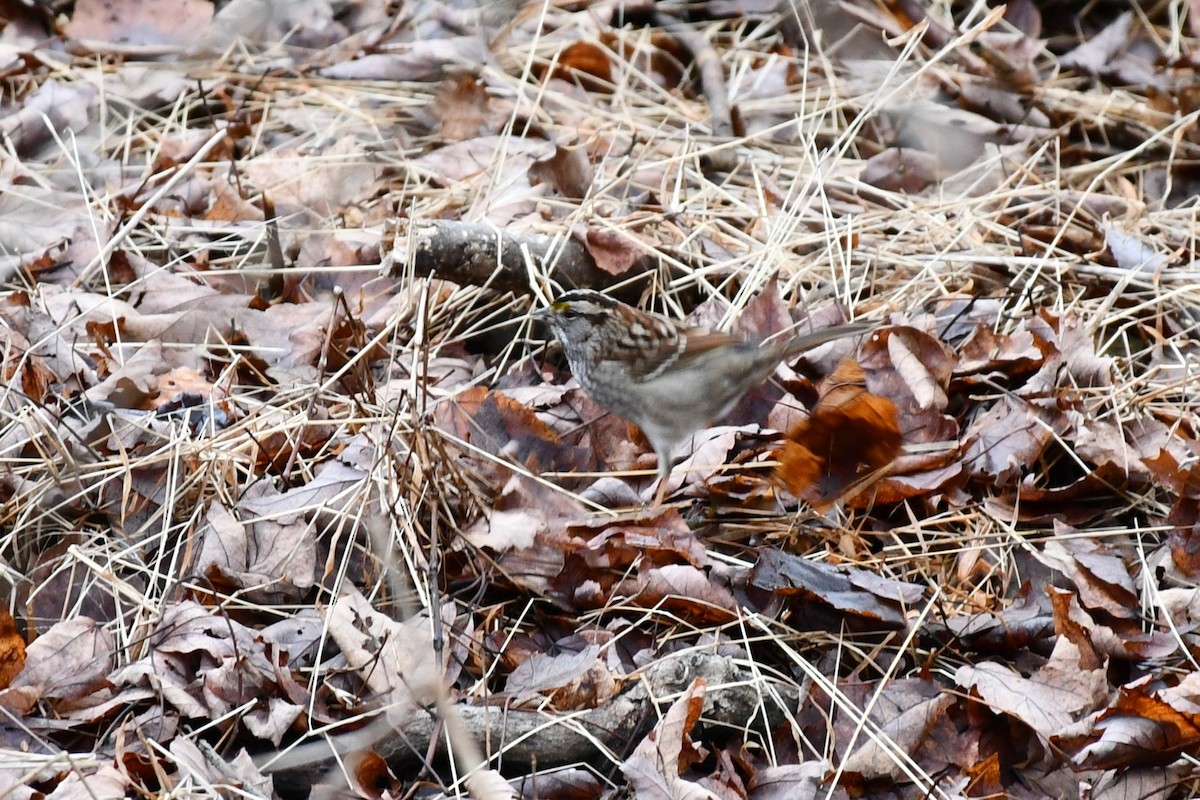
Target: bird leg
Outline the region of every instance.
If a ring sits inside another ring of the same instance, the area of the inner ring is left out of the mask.
[[[658,486],[655,495],[650,507],[658,507],[663,505],[667,495],[668,483],[666,478],[660,478],[658,482]]]
[[[673,458],[671,453],[667,452],[656,452],[658,470],[657,487],[652,505],[652,507],[658,507],[664,504],[668,492],[670,475],[672,470]]]

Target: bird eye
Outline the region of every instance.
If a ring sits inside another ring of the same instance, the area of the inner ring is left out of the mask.
[[[561,316],[566,319],[574,319],[578,318],[582,316],[581,312],[576,309],[568,307],[561,312]]]

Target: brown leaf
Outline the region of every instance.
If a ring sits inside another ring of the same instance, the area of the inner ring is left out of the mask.
[[[1062,55],[1059,59],[1059,64],[1065,69],[1073,69],[1087,74],[1096,75],[1106,72],[1119,54],[1128,44],[1134,21],[1133,12],[1126,11],[1121,14],[1101,32],[1088,39],[1074,49]]]
[[[202,0],[171,0],[168,11],[164,11],[162,0],[78,0],[71,20],[66,27],[66,33],[75,39],[100,41],[130,45],[190,45],[198,43],[207,31],[213,15],[213,5]]]
[[[1050,660],[1039,670],[1027,678],[1009,666],[994,662],[961,666],[955,674],[955,682],[965,689],[969,689],[996,713],[1011,716],[1026,724],[1045,741],[1066,729],[1104,701],[1108,694],[1108,681],[1104,669],[1081,670],[1079,650],[1065,638],[1059,638]]]
[[[215,181],[210,183],[210,190],[213,196],[212,200],[203,214],[203,219],[216,222],[243,222],[249,220],[262,220],[264,216],[263,211],[245,198],[238,190],[236,186],[222,181]]]
[[[154,401],[154,409],[161,411],[165,407],[170,407],[186,395],[198,396],[206,402],[212,399],[220,402],[224,394],[216,390],[200,371],[189,367],[178,367],[157,377],[158,391]],[[180,403],[172,407],[184,407]]]
[[[1133,618],[1139,615],[1138,592],[1128,568],[1128,562],[1133,557],[1131,553],[1114,549],[1093,539],[1080,537],[1075,529],[1057,522],[1055,528],[1056,538],[1049,541],[1037,556],[1043,563],[1066,576],[1075,585],[1085,608],[1104,611],[1117,618]]]
[[[85,772],[81,770],[69,772],[47,797],[51,797],[55,800],[121,800],[129,795],[136,788],[131,786],[128,776],[110,764],[103,764],[93,772]]]
[[[498,494],[492,509],[473,524],[463,530],[462,535],[474,546],[488,548],[496,553],[545,547],[552,539],[552,532],[564,529],[568,520],[578,516],[581,508],[565,494],[521,474],[513,474]]]
[[[723,624],[737,620],[741,604],[730,590],[714,581],[708,572],[687,564],[669,564],[664,566],[640,570],[636,578],[625,580],[616,585],[610,595],[622,595],[628,597],[630,603],[643,608],[662,609],[668,613],[674,613],[697,624]]]
[[[492,98],[475,75],[466,75],[455,79],[449,79],[442,84],[432,104],[431,112],[440,123],[440,132],[443,139],[453,142],[471,139],[486,133],[491,133],[489,122],[489,106]]]
[[[368,334],[365,324],[360,320],[339,315],[338,322],[328,338],[328,349],[323,352],[326,359],[326,370],[339,374],[338,382],[347,394],[358,397],[373,394],[375,386],[372,365],[387,358],[388,353],[380,343],[368,344]]]
[[[827,763],[817,760],[804,763],[764,767],[753,773],[746,786],[751,790],[750,796],[756,800],[791,800],[808,797],[817,798],[825,782]]]
[[[684,778],[680,775],[706,755],[706,751],[691,740],[690,734],[703,709],[705,681],[697,677],[679,699],[674,702],[652,732],[640,742],[634,752],[620,767],[641,800],[701,800],[712,796],[698,783]]]
[[[709,554],[675,508],[648,508],[636,516],[617,520],[598,518],[582,522],[578,521],[568,527],[568,532],[579,544],[573,549],[590,564],[599,568],[621,568],[641,562],[653,565],[686,563],[698,568],[707,567]]]
[[[590,227],[583,232],[581,240],[597,267],[610,275],[617,276],[626,273],[652,252],[652,247],[632,232]]]
[[[925,742],[936,725],[943,721],[945,714],[955,701],[948,693],[939,693],[932,697],[921,699],[905,708],[901,712],[881,726],[882,737],[866,739],[841,764],[843,771],[869,781],[884,778],[897,780],[903,777],[902,763],[897,757],[896,750],[912,758]]]
[[[361,142],[357,136],[348,133],[338,138],[324,139],[301,151],[286,146],[275,149],[262,157],[247,160],[243,166],[244,176],[260,187],[270,188],[279,216],[339,215],[345,213],[346,207],[370,192],[379,182],[379,169],[361,157]],[[304,163],[303,180],[297,180],[297,163]],[[313,158],[318,152],[323,157]]]
[[[990,483],[1007,484],[1030,469],[1038,460],[1057,433],[1061,435],[1067,428],[1067,418],[1057,407],[1041,402],[1027,402],[1007,393],[989,409],[980,408],[980,413],[964,432],[963,437],[968,443],[962,460],[973,475]]]
[[[777,456],[780,463],[772,476],[794,494],[817,508],[826,507],[851,490],[866,504],[871,501],[867,488],[899,454],[902,446],[898,411],[890,399],[870,394],[866,389],[864,372],[854,360],[848,358],[826,381],[827,390],[807,419],[802,420],[786,434],[786,444]],[[847,501],[855,505],[855,497]]]
[[[936,387],[947,387],[955,362],[953,354],[937,339],[914,328],[900,328],[903,345],[892,345],[892,330],[886,329],[864,341],[860,349],[859,362],[866,375],[866,387],[872,394],[888,398],[897,407],[903,440],[910,448],[921,448],[918,452],[899,456],[889,471],[889,477],[874,485],[870,494],[863,493],[860,498],[878,503],[892,503],[916,496],[947,490],[954,492],[964,479],[959,443],[960,431],[958,421],[946,413],[946,409],[937,405],[923,406],[912,388],[913,375],[906,376],[895,361],[898,354],[908,366],[908,372],[921,375],[919,382],[931,380]]]
[[[1113,382],[1114,358],[1097,354],[1095,337],[1082,320],[1075,316],[1069,315],[1052,321],[1057,323],[1058,347],[1064,357],[1070,381],[1063,383],[1070,387],[1104,387],[1111,386]]]
[[[745,306],[738,314],[729,332],[740,338],[752,341],[760,341],[784,331],[792,331],[794,324],[790,307],[780,291],[777,280],[772,278]],[[723,308],[714,308],[711,313],[711,321],[714,325],[719,322],[727,310],[727,306]],[[807,330],[802,323],[794,332],[803,334]],[[695,311],[689,319],[694,319],[703,306]]]
[[[439,652],[433,645],[433,634],[428,613],[417,614],[401,623],[375,610],[358,590],[352,588],[345,591],[326,611],[325,618],[331,637],[352,669],[358,672],[382,702],[389,705],[389,718],[400,720],[421,708],[430,706],[437,700],[440,684],[445,678],[450,649],[445,647]],[[441,610],[444,624],[451,624],[456,614],[451,602]]]
[[[1033,600],[1029,584],[1025,584],[1017,601],[998,612],[984,612],[968,616],[950,617],[931,628],[939,640],[954,640],[959,647],[976,653],[1005,655],[1024,650],[1043,651],[1042,643],[1055,635],[1055,618]]]
[[[314,420],[296,430],[289,430],[272,433],[258,437],[255,441],[257,447],[253,450],[256,471],[277,474],[282,474],[295,464],[298,458],[309,458],[320,452],[328,444],[331,428]]]
[[[43,546],[28,563],[25,574],[28,581],[18,584],[17,599],[25,613],[25,634],[32,642],[48,627],[63,619],[80,616],[92,619],[103,627],[114,620],[118,612],[111,594],[87,572],[72,568],[78,557],[72,554],[73,548],[91,546],[83,532],[59,532],[49,546]],[[139,486],[145,468],[137,467],[130,471],[129,480],[121,492],[115,491],[110,496],[113,505],[120,505],[124,514],[131,515],[144,499]],[[129,588],[144,589],[141,579],[131,578]],[[147,504],[147,510],[153,512],[158,504]]]
[[[567,472],[587,468],[588,454],[580,448],[565,445],[556,433],[529,408],[502,393],[478,386],[459,393],[453,402],[439,404],[434,416],[437,425],[454,433],[485,452],[514,460],[537,472]]]
[[[591,645],[580,651],[555,654],[535,653],[515,668],[508,676],[504,691],[514,696],[514,702],[521,703],[533,695],[548,697],[556,710],[571,710],[597,707],[616,695],[617,683],[601,656],[600,645]]]
[[[1080,654],[1080,669],[1095,670],[1104,667],[1104,661],[1092,643],[1089,630],[1083,625],[1079,617],[1083,614],[1077,603],[1075,593],[1050,586],[1047,591],[1054,610],[1054,621],[1055,633],[1066,638],[1076,646]]]
[[[348,754],[346,770],[351,779],[351,786],[359,796],[378,800],[386,795],[393,796],[390,791],[397,779],[391,772],[385,759],[374,750],[366,750]]]
[[[1172,562],[1181,575],[1193,580],[1200,575],[1200,500],[1184,497],[1179,499],[1172,508],[1167,520],[1172,527],[1168,540]]]
[[[581,145],[570,147],[556,145],[554,154],[547,158],[535,161],[530,167],[531,184],[546,183],[551,184],[561,197],[579,199],[586,197],[590,192],[594,177],[594,171],[588,159],[587,148]],[[592,239],[590,231],[587,239]]]
[[[843,614],[858,618],[858,622],[897,628],[903,627],[905,620],[904,609],[921,598],[925,592],[923,587],[882,578],[872,572],[844,565],[836,566],[801,558],[772,549],[763,550],[749,577],[749,586],[788,598],[797,610],[814,601]]]
[[[24,347],[19,344],[12,350],[12,355],[3,365],[2,374],[5,385],[19,388],[26,397],[38,404],[45,402],[52,386],[59,379],[47,366],[45,360],[29,352],[30,348],[28,342],[24,342]],[[23,337],[19,337],[23,342]]]
[[[156,374],[165,371],[162,341],[147,342],[121,364],[103,381],[87,390],[86,395],[90,401],[106,401],[119,408],[148,410],[152,408],[158,393],[158,385]]]
[[[967,475],[961,461],[942,466],[937,462],[957,459],[957,450],[952,449],[941,455],[931,454],[925,458],[907,458],[903,456],[894,463],[889,476],[882,479],[871,487],[869,499],[876,504],[883,505],[896,504],[915,497],[943,495],[951,497],[962,496],[960,487],[966,482]],[[864,492],[861,496],[865,499],[869,496]]]
[[[147,655],[109,676],[114,687],[151,685],[160,696],[186,716],[220,716],[249,703],[255,718],[253,726],[277,743],[293,721],[302,713],[302,707],[292,704],[288,708],[272,696],[277,680],[277,665],[269,659],[255,632],[234,620],[215,614],[211,610],[189,600],[167,607],[150,641],[151,649]]]
[[[0,691],[7,688],[24,667],[26,658],[26,646],[24,640],[16,629],[15,620],[6,607],[0,607]]]
[[[636,516],[618,520],[599,518],[571,524],[556,542],[556,549],[567,552],[566,561],[554,582],[554,590],[574,608],[593,608],[605,606],[615,594],[660,599],[671,598],[671,602],[695,606],[695,610],[727,620],[731,609],[736,610],[737,604],[719,587],[713,586],[704,570],[708,563],[707,551],[675,508],[647,508]],[[543,561],[562,556],[562,552],[540,554]],[[698,601],[693,603],[687,597],[689,591],[698,592]],[[654,570],[678,567],[656,574]],[[636,569],[634,577],[627,577]]]
[[[964,380],[971,385],[988,380],[996,370],[1010,378],[1023,376],[1035,371],[1044,363],[1046,352],[1053,347],[1026,329],[1022,329],[1010,335],[998,334],[989,325],[979,325],[974,327],[968,338],[956,350],[958,360],[954,367],[955,380]]]
[[[278,497],[282,509],[270,510],[271,497],[244,497],[243,516],[250,517],[252,522],[242,523],[222,504],[215,501],[210,505],[199,533],[199,546],[194,569],[208,579],[219,591],[244,591],[248,597],[264,602],[298,601],[316,583],[317,549],[313,527],[295,512],[322,507],[321,495],[295,489]],[[292,519],[280,519],[280,511],[285,511]],[[332,488],[328,494],[337,494],[338,490]]]
[[[1182,498],[1200,499],[1200,443],[1179,431],[1171,432],[1164,429],[1160,437],[1156,436],[1147,441],[1141,435],[1134,440],[1136,449],[1141,455],[1141,462],[1149,469],[1155,480]]]
[[[613,54],[609,50],[591,42],[579,41],[568,46],[559,55],[553,76],[572,82],[577,81],[587,90],[601,92],[610,91],[613,80],[611,61]]]
[[[692,452],[677,464],[668,481],[668,491],[673,494],[688,485],[687,493],[699,491],[696,487],[703,486],[711,479],[724,470],[729,454],[740,440],[751,437],[757,426],[736,427],[728,425],[719,425],[699,431],[691,440]],[[650,500],[654,484],[648,484],[643,491],[643,500]],[[740,411],[736,407],[730,416],[734,417]]]
[[[1097,719],[1094,730],[1082,741],[1073,737],[1063,742],[1067,747],[1078,750],[1073,760],[1078,766],[1090,769],[1118,769],[1134,766],[1164,765],[1173,762],[1181,752],[1189,751],[1200,745],[1200,715],[1196,711],[1200,697],[1200,676],[1193,672],[1188,674],[1174,687],[1158,688],[1150,675],[1122,688],[1114,704]]]
[[[1000,759],[998,753],[993,753],[985,759],[971,766],[967,771],[969,782],[964,792],[967,797],[984,797],[991,796],[1002,797],[1006,795],[1001,769]]]
[[[57,623],[27,647],[24,669],[15,677],[0,698],[6,708],[23,715],[39,702],[50,701],[52,705],[71,702],[87,697],[104,685],[115,658],[112,635],[87,617],[77,617]]]
[[[913,328],[898,327],[886,330],[881,336],[886,342],[887,351],[898,374],[905,382],[918,407],[922,409],[945,409],[947,401],[946,389],[953,362],[942,344],[928,334]]]
[[[202,785],[230,785],[239,787],[240,791],[256,796],[269,796],[273,794],[271,779],[262,775],[245,749],[239,750],[237,754],[227,760],[211,748],[202,749],[190,736],[178,736],[170,742],[169,751],[175,764],[179,765],[182,774]]]
[[[550,771],[532,773],[519,779],[514,779],[510,785],[516,789],[518,798],[540,797],[561,800],[595,800],[604,794],[600,781],[591,769],[582,767],[568,767]]]

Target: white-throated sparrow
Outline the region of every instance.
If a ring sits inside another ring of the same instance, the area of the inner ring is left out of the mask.
[[[865,332],[875,326],[868,323],[852,323],[776,341],[750,342],[726,333],[707,331],[631,307],[596,291],[574,290],[563,293],[540,316],[546,318],[563,348],[575,378],[597,403],[639,426],[657,455],[659,480],[658,501],[662,499],[674,459],[682,445],[700,428],[726,415],[748,391],[766,379],[784,359],[831,340]]]

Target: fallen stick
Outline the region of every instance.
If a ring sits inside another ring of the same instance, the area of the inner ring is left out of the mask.
[[[459,728],[482,747],[499,756],[506,775],[520,775],[522,770],[551,768],[573,763],[611,764],[621,762],[654,725],[663,709],[698,676],[707,683],[702,721],[752,729],[766,736],[797,709],[798,690],[785,684],[772,684],[773,691],[762,691],[762,678],[729,656],[693,651],[665,657],[645,668],[629,688],[601,706],[589,710],[560,713],[523,708],[458,704],[449,707],[458,718]],[[334,765],[334,748],[339,757],[369,748],[387,760],[393,771],[406,771],[420,763],[440,729],[439,720],[433,712],[415,711],[393,730],[385,714],[358,731],[297,746],[285,752],[255,759],[264,773],[274,773],[277,787],[309,787],[315,779],[328,782],[333,776],[319,777]]]
[[[403,277],[410,267],[420,277],[434,276],[462,285],[485,286],[524,295],[530,292],[531,275],[548,274],[565,288],[603,288],[650,269],[651,261],[648,257],[623,275],[615,276],[599,268],[583,243],[568,234],[556,236],[531,232],[502,230],[489,225],[450,220],[410,220],[397,237],[396,244],[383,268],[389,277]],[[534,263],[528,266],[526,253]]]

